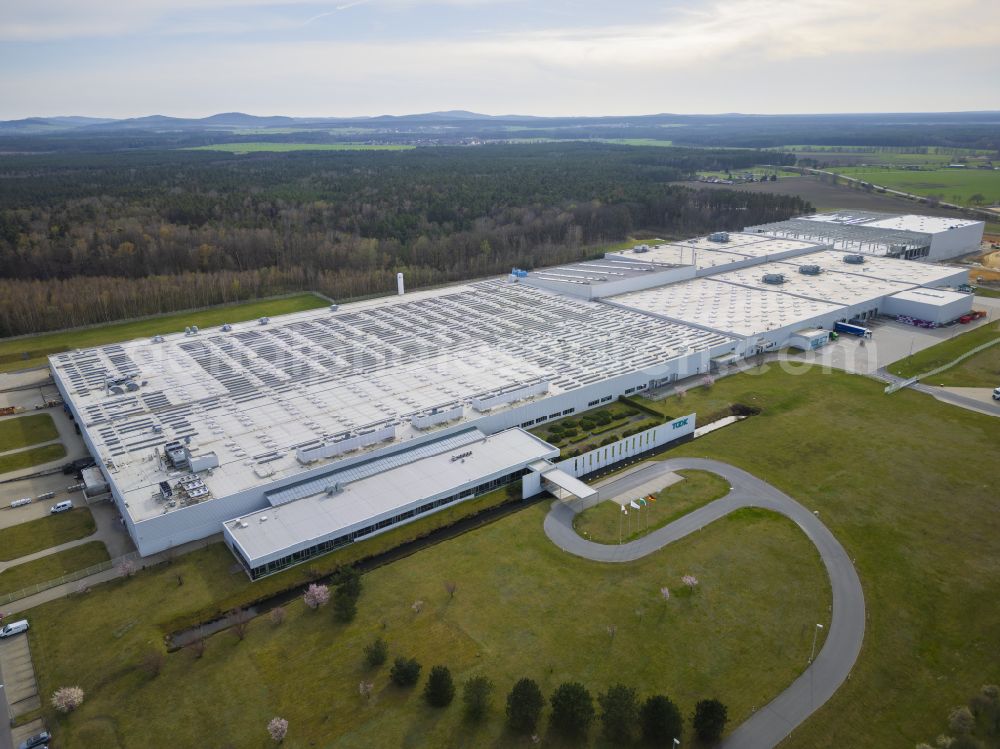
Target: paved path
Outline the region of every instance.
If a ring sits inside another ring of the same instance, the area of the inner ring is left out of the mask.
[[[694,458],[678,458],[658,462],[621,479],[621,491],[626,491],[633,482],[649,478],[652,473],[691,469],[711,471],[727,479],[732,488],[729,494],[635,541],[621,545],[605,545],[587,541],[577,535],[572,526],[574,508],[557,501],[543,523],[545,532],[557,546],[574,555],[601,562],[626,562],[636,560],[692,533],[735,510],[745,507],[765,508],[785,515],[795,522],[818,549],[833,588],[831,622],[822,648],[814,661],[789,687],[734,730],[721,744],[726,749],[761,749],[775,746],[830,698],[848,677],[860,651],[865,630],[865,606],[860,580],[845,550],[817,516],[767,483],[742,470],[718,461]],[[613,492],[614,484],[608,484],[601,493]]]

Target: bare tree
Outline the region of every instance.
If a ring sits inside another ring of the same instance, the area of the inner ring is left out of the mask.
[[[456,582],[452,581],[445,581],[444,584],[445,589],[449,596],[449,600],[453,599],[458,587]]]
[[[272,624],[277,626],[283,623],[286,617],[286,610],[280,606],[273,609],[270,613],[269,617]]]
[[[239,641],[243,641],[248,633],[249,625],[252,618],[250,612],[245,609],[235,609],[229,613],[229,619],[231,623],[230,629]]]

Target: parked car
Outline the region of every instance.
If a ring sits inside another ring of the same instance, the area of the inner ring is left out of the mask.
[[[27,620],[21,620],[12,622],[0,628],[0,638],[4,638],[16,635],[25,632],[29,629],[29,624]]]
[[[19,745],[19,749],[40,749],[48,743],[51,737],[48,731],[44,731],[29,737]]]
[[[50,514],[56,514],[70,510],[74,507],[71,500],[65,500],[53,505],[50,509]]]

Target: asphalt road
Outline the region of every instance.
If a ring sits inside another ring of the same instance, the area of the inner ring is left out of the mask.
[[[602,488],[602,495],[609,496],[627,492],[633,484],[647,480],[653,473],[690,469],[711,471],[727,479],[732,488],[729,494],[635,541],[620,545],[605,545],[584,540],[572,529],[574,507],[557,501],[543,523],[546,534],[561,549],[581,557],[602,562],[626,562],[638,559],[690,534],[735,510],[746,507],[765,508],[787,516],[797,524],[818,549],[832,586],[831,620],[824,644],[812,664],[786,689],[729,734],[720,745],[726,749],[762,749],[775,746],[829,699],[848,677],[861,649],[865,626],[865,605],[860,580],[846,551],[815,514],[767,483],[738,468],[719,461],[693,458],[678,458],[658,462],[641,471],[632,473]]]

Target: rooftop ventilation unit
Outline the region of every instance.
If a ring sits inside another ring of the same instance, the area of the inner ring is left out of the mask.
[[[161,343],[165,340],[163,336],[161,335],[155,335],[152,339],[153,344],[154,343]]]
[[[192,334],[196,334],[200,331],[197,325],[192,325],[190,329]]]
[[[192,335],[192,330],[190,326],[186,326],[184,331],[186,336],[188,336]]]
[[[819,265],[812,264],[808,264],[799,266],[799,272],[805,275],[816,276],[821,273],[821,269]]]
[[[778,285],[785,283],[785,278],[784,274],[776,273],[769,273],[762,276],[762,281],[767,284]]]
[[[259,325],[267,325],[270,321],[269,317],[264,316],[266,317],[260,317],[258,321]]]
[[[232,325],[228,323],[224,323],[221,327],[221,331],[224,332],[230,332],[232,329]]]
[[[334,312],[338,310],[339,309],[339,305],[335,303],[334,303],[329,306],[330,311]]]
[[[708,236],[709,241],[723,243],[729,242],[730,237],[728,232],[714,232]]]
[[[859,265],[864,263],[865,259],[863,255],[857,254],[848,254],[843,257],[843,262],[848,264]]]
[[[633,252],[638,254],[645,253],[649,252],[650,247],[646,244],[641,244],[633,247]]]

